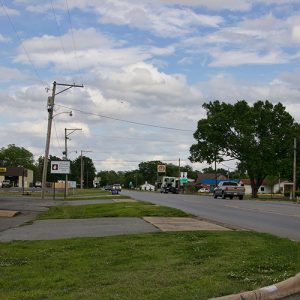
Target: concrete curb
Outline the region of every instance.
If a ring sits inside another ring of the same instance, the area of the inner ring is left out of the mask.
[[[17,211],[5,210],[0,210],[0,217],[13,217],[19,214],[21,212]]]
[[[300,293],[300,273],[293,277],[279,283],[270,286],[264,287],[254,291],[250,291],[238,294],[215,298],[210,299],[213,300],[275,300],[284,299],[290,296]]]

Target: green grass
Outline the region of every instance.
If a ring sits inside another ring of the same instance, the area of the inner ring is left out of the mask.
[[[114,217],[133,217],[154,216],[177,217],[182,217],[191,216],[186,213],[178,209],[157,205],[151,203],[139,201],[137,202],[127,202],[107,204],[97,204],[74,206],[60,206],[50,207],[48,211],[38,216],[38,219],[65,219],[72,218],[70,219],[87,218]]]
[[[269,235],[249,232],[187,232],[183,233],[161,233],[98,238],[75,239],[54,241],[22,241],[7,243],[0,243],[0,298],[8,300],[17,299],[119,299],[125,300],[140,299],[206,299],[266,286],[285,279],[299,272],[300,266],[300,247],[299,243],[294,242]]]
[[[66,201],[87,200],[104,200],[121,199],[131,199],[131,197],[124,195],[103,195],[91,196],[93,195],[85,196],[80,196],[82,195],[74,197],[72,196],[68,196],[66,199]]]

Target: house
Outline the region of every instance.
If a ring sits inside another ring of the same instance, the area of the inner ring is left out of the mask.
[[[265,179],[260,187],[259,186],[258,193],[262,194],[281,193],[283,194],[292,190],[293,183],[290,182],[286,180],[282,180],[274,184],[274,186],[270,185]],[[240,182],[244,184],[246,194],[252,194],[252,191],[250,179],[241,179]]]
[[[146,191],[153,191],[155,190],[155,186],[148,183],[147,184],[147,180],[143,185],[140,186],[140,189]]]

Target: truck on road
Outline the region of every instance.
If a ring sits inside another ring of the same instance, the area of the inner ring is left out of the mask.
[[[243,184],[239,184],[238,182],[232,181],[221,181],[218,185],[214,190],[214,198],[221,197],[223,198],[221,199],[225,199],[228,197],[231,199],[233,199],[233,197],[238,197],[241,201],[243,198],[245,193],[245,189]]]

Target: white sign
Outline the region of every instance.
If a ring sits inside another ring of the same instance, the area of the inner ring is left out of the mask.
[[[70,161],[51,161],[51,173],[54,174],[70,174]]]
[[[187,172],[181,172],[181,178],[187,178]]]
[[[160,173],[166,173],[166,165],[157,165],[157,172]]]

